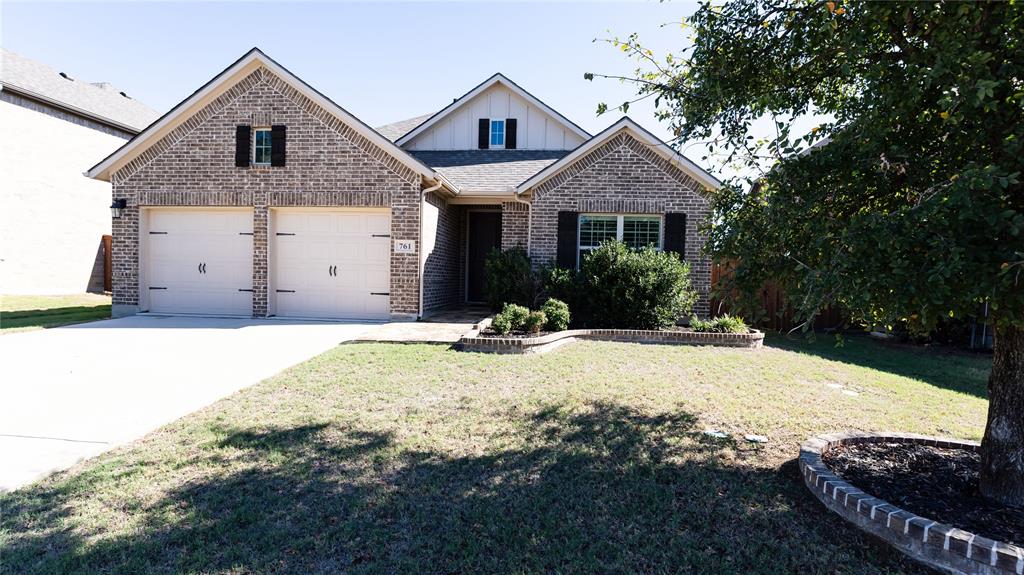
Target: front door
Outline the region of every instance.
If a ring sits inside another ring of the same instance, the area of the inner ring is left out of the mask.
[[[468,216],[468,245],[467,268],[467,300],[471,302],[480,302],[485,301],[484,292],[484,264],[487,256],[492,250],[501,248],[501,213],[497,211],[469,211]]]

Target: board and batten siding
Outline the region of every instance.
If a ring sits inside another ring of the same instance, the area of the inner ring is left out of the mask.
[[[469,150],[477,148],[477,136],[479,118],[500,119],[517,118],[517,149],[548,150],[572,150],[584,142],[581,137],[565,127],[561,121],[533,105],[501,84],[496,84],[478,95],[403,146],[410,150]]]

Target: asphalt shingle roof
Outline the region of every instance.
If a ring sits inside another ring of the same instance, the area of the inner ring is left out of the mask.
[[[427,114],[377,127],[375,130],[389,140],[394,142],[404,135],[418,126],[429,118],[435,114]]]
[[[409,151],[412,155],[442,175],[462,190],[472,192],[504,192],[528,179],[538,172],[566,155],[569,151],[559,150],[461,150],[457,151]]]
[[[0,48],[0,82],[13,89],[41,96],[87,113],[140,131],[158,118],[159,113],[138,101],[122,95],[118,89],[104,82],[93,83],[73,77],[69,79],[61,76],[57,70],[6,49]]]

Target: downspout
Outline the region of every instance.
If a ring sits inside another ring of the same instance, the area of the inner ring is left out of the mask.
[[[443,180],[439,177],[437,177],[433,186],[423,189],[421,193],[420,208],[418,221],[419,263],[418,275],[419,291],[419,299],[417,320],[423,320],[424,290],[424,277],[426,258],[423,248],[423,220],[427,194],[435,191],[443,187]]]
[[[521,198],[521,193],[516,189],[513,199],[517,202],[527,206],[528,219],[527,226],[527,239],[526,250],[528,256],[532,256],[530,249],[531,238],[532,234],[532,201],[528,201]]]

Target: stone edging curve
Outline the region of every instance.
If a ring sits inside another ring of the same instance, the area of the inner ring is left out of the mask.
[[[882,539],[911,558],[944,572],[992,575],[1021,575],[1024,571],[1024,549],[994,540],[919,516],[866,493],[834,474],[822,461],[822,455],[835,446],[849,443],[886,442],[917,443],[936,447],[976,451],[981,447],[975,442],[954,440],[910,434],[888,433],[860,433],[852,432],[816,436],[806,441],[801,447],[799,466],[805,483],[812,493],[830,509],[861,529]]]
[[[480,333],[489,326],[489,319],[475,326],[473,330],[461,337],[456,346],[459,350],[466,351],[517,354],[540,353],[549,351],[567,343],[581,339],[626,342],[667,344],[706,345],[747,348],[762,348],[764,332],[754,330],[744,334],[722,333],[703,333],[683,331],[637,330],[613,329],[582,329],[566,330],[535,337],[512,338],[490,337],[479,337]]]

